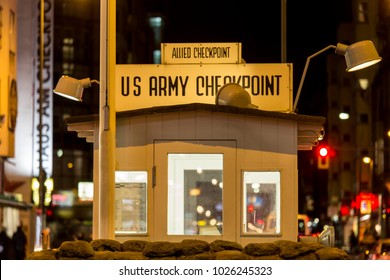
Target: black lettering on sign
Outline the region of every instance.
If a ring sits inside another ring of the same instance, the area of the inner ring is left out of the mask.
[[[194,50],[194,57],[197,58],[228,58],[230,55],[230,47],[195,47]]]
[[[184,76],[177,76],[173,77],[169,76],[151,76],[149,79],[149,96],[186,96],[186,87],[188,82],[189,76],[182,77]]]
[[[280,96],[280,82],[282,75],[264,75],[258,76],[243,75],[239,76],[196,76],[196,96],[214,96],[218,92],[219,88],[225,84],[230,83],[236,83],[248,91],[248,93],[255,96],[259,95],[266,96]]]
[[[172,58],[191,58],[191,48],[189,47],[177,47],[172,49]]]
[[[36,142],[38,148],[37,148],[36,152],[41,155],[43,169],[47,172],[48,168],[49,168],[48,164],[50,163],[50,154],[51,156],[50,149],[50,125],[46,123],[41,124],[43,125],[38,124],[36,127],[37,131],[39,132],[38,135],[39,136]],[[39,165],[38,158],[37,162],[37,166]]]
[[[253,76],[251,79],[251,94],[254,95],[260,95],[265,96],[272,95],[272,96],[276,95],[276,96],[280,95],[280,79],[283,75],[272,75],[268,76],[261,75],[263,76]]]
[[[224,84],[221,80],[222,76],[198,76],[196,79],[196,95],[201,96],[212,96],[216,95],[217,92],[220,87]]]
[[[130,82],[130,77],[128,76],[122,76],[121,79],[121,95],[124,96],[129,96],[131,92],[133,96],[140,96],[141,92],[141,88],[140,84],[141,80],[141,77],[137,76],[133,77],[133,78]]]
[[[50,103],[50,98],[51,90],[45,88],[42,90],[43,92],[42,100],[40,95],[37,101],[36,99],[37,106],[37,110],[38,114],[42,114],[45,117],[50,117],[51,110]],[[40,104],[42,101],[42,112],[40,109]],[[40,93],[40,89],[38,87],[38,92],[36,93]]]

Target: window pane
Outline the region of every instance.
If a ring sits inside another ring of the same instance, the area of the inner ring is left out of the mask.
[[[358,4],[358,22],[363,23],[367,23],[368,21],[368,3],[364,2],[362,2]]]
[[[276,171],[266,171],[262,172],[244,172],[243,187],[243,227],[244,233],[259,234],[267,234],[280,233],[280,172]]]
[[[168,235],[222,235],[222,194],[223,184],[222,180],[223,172],[223,155],[219,154],[168,154]]]
[[[115,233],[120,234],[138,234],[147,232],[147,172],[143,171],[115,171]]]

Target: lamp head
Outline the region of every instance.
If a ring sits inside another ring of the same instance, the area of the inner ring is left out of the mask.
[[[52,91],[56,94],[64,97],[70,99],[77,101],[82,101],[82,99],[83,89],[86,88],[91,87],[91,82],[89,78],[82,79],[80,80],[64,75],[59,79],[55,89]]]
[[[351,72],[365,68],[377,63],[383,59],[379,55],[372,41],[364,40],[365,41],[360,41],[348,46],[340,43],[337,44],[335,52],[337,54],[345,56],[347,67],[346,71]]]
[[[218,90],[216,97],[216,104],[219,105],[228,105],[243,108],[257,108],[259,107],[251,103],[251,98],[248,92],[238,84],[234,83],[227,83]]]

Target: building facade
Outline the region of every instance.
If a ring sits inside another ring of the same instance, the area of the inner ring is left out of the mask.
[[[327,86],[328,108],[327,120],[328,124],[328,144],[333,153],[331,157],[328,172],[328,214],[330,219],[337,224],[339,244],[348,247],[351,231],[359,238],[360,242],[364,242],[366,234],[373,226],[378,235],[388,235],[381,223],[388,218],[382,215],[381,197],[383,196],[384,188],[383,178],[387,161],[384,157],[383,146],[386,128],[383,124],[387,118],[384,110],[382,101],[378,97],[378,84],[384,83],[380,77],[386,66],[386,43],[379,37],[384,32],[378,32],[378,26],[386,25],[387,20],[380,16],[386,9],[385,1],[365,1],[357,0],[351,2],[350,20],[339,25],[337,37],[338,42],[349,44],[363,40],[369,40],[373,41],[383,59],[381,63],[373,67],[352,74],[344,71],[344,62],[331,54],[328,58],[328,81]],[[379,94],[384,97],[384,92]]]

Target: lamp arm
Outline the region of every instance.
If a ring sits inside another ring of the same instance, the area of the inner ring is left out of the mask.
[[[307,58],[305,66],[303,72],[298,89],[296,97],[294,103],[293,108],[293,112],[295,112],[300,96],[303,85],[307,71],[311,58],[312,58],[332,48],[336,49],[336,46],[332,45],[330,45],[313,54],[308,57]]]

